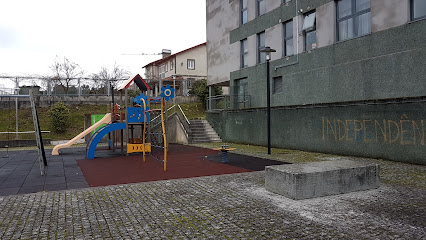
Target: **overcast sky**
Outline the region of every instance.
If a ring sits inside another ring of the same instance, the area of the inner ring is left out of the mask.
[[[47,74],[51,73],[49,67],[54,61],[56,56],[65,57],[81,66],[88,74],[97,72],[102,66],[111,67],[115,63],[129,70],[134,74],[143,73],[141,67],[162,57],[160,56],[126,55],[121,54],[160,53],[162,49],[170,49],[174,53],[202,43],[206,41],[205,6],[206,0],[123,0],[119,1],[101,0],[1,0],[0,27],[0,75],[16,75]],[[7,80],[1,80],[0,84],[7,84]]]

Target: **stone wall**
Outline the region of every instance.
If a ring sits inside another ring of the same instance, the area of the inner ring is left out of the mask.
[[[285,148],[344,155],[379,158],[426,165],[426,147],[425,143],[426,123],[426,98],[412,99],[385,101],[312,105],[271,108],[271,141],[273,147]],[[216,112],[207,113],[207,118],[224,142],[233,142],[267,146],[267,120],[265,108]]]

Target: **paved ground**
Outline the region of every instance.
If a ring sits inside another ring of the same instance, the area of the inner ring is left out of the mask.
[[[0,196],[15,194],[22,194],[43,191],[49,191],[71,189],[82,188],[89,187],[76,161],[80,157],[84,156],[84,148],[74,148],[69,150],[64,155],[56,156],[50,156],[51,150],[46,150],[46,154],[48,165],[45,170],[46,174],[41,176],[40,166],[38,160],[38,151],[32,150],[10,151],[7,156],[5,151],[0,152]]]
[[[399,177],[394,182],[382,184],[379,189],[326,197],[296,201],[268,192],[264,188],[264,171],[151,182],[84,189],[42,192],[33,194],[13,195],[0,197],[0,239],[167,239],[350,239],[426,239],[426,186],[425,182],[426,166],[395,163],[380,160],[385,167],[385,179],[394,176]],[[29,152],[28,158],[35,157],[35,153]],[[62,156],[71,159],[72,154]]]
[[[60,190],[84,188],[91,186],[101,186],[171,179],[244,172],[248,170],[260,170],[269,165],[283,164],[283,162],[235,154],[229,154],[230,163],[225,165],[216,163],[221,161],[221,154],[214,150],[184,145],[170,144],[169,149],[169,158],[168,171],[164,173],[162,164],[148,157],[145,163],[141,162],[140,154],[127,157],[118,151],[102,150],[97,151],[95,159],[85,159],[85,147],[62,149],[60,156],[51,156],[51,149],[46,149],[46,154],[48,165],[45,169],[46,174],[41,176],[40,164],[37,160],[38,154],[35,150],[24,150],[12,151],[8,153],[4,151],[0,152],[0,196]]]
[[[104,238],[123,239],[283,239],[287,238],[314,239],[324,238],[343,239],[426,239],[425,200],[426,192],[423,190],[385,185],[376,190],[298,201],[291,200],[265,191],[263,184],[263,172],[253,172],[218,176],[162,181],[84,189],[0,197],[0,239],[46,239],[100,239]]]

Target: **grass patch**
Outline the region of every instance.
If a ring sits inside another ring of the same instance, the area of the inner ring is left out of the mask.
[[[325,161],[338,156],[334,155],[303,151],[286,149],[278,148],[271,148],[271,155],[267,155],[267,147],[263,146],[245,144],[231,143],[204,143],[200,144],[192,144],[196,146],[208,148],[218,148],[225,144],[237,149],[232,152],[240,154],[251,156],[271,159],[281,161],[293,163],[314,162],[321,161]]]
[[[426,166],[391,161],[379,159],[344,156],[302,151],[277,148],[271,148],[271,155],[267,155],[267,147],[254,145],[231,143],[203,143],[201,144],[193,144],[191,145],[208,148],[218,148],[225,144],[237,149],[232,152],[236,153],[251,156],[264,158],[286,162],[293,163],[303,163],[323,161],[332,160],[336,160],[340,158],[354,158],[355,161],[359,161],[379,164],[380,168],[380,181],[385,184],[390,184],[395,185],[406,186],[423,189],[426,189]]]

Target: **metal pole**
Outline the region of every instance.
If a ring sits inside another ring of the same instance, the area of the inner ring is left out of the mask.
[[[16,139],[18,139],[18,134],[19,130],[18,125],[18,99],[16,96],[15,100],[16,114],[15,113],[16,117]]]
[[[271,130],[270,107],[270,68],[269,58],[266,62],[267,72],[267,137],[268,151],[268,155],[272,154],[271,153]]]
[[[81,96],[81,81],[82,80],[78,79],[78,96]]]
[[[173,87],[175,91],[175,96],[176,94],[176,75],[173,75]],[[176,97],[174,97],[173,100],[173,105],[176,106]],[[174,111],[176,114],[176,107],[174,107]]]
[[[207,101],[208,101],[207,107],[208,105],[207,109],[211,111],[212,109],[212,99],[211,101],[212,95],[212,85],[210,85],[208,86],[209,90],[209,96]],[[226,109],[225,107],[224,109]]]

